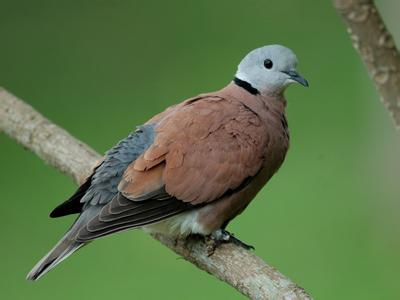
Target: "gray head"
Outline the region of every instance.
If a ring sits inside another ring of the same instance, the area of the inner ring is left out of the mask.
[[[297,60],[296,55],[289,49],[280,45],[268,45],[254,50],[247,54],[240,63],[235,77],[242,81],[246,82],[251,85],[251,87],[261,92],[274,94],[283,92],[286,87],[291,83],[298,82],[304,86],[308,86],[308,82],[296,72]]]

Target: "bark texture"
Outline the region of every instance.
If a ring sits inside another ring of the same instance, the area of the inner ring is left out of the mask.
[[[387,29],[377,9],[373,0],[333,0],[333,4],[343,19],[347,27],[348,32],[355,48],[359,53],[367,69],[377,88],[383,102],[393,119],[397,128],[400,128],[400,55],[395,45],[394,39]]]
[[[251,299],[264,300],[284,300],[303,300],[312,298],[305,291],[253,253],[233,244],[226,244],[219,246],[211,257],[207,256],[206,246],[202,238],[191,237],[186,240],[177,240],[161,235],[154,235],[153,237],[187,260],[203,270],[229,284],[237,290]],[[44,117],[30,106],[6,91],[0,88],[0,129],[24,147],[34,152],[47,163],[73,178],[76,183],[81,183],[91,171],[93,167],[101,156],[92,149]]]

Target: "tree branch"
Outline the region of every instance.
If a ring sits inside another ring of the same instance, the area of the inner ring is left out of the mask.
[[[240,292],[252,299],[264,300],[269,299],[282,299],[299,300],[312,299],[305,291],[253,253],[233,244],[224,244],[217,248],[212,256],[208,257],[203,239],[190,238],[186,240],[178,240],[162,235],[154,235],[155,238],[175,252],[198,267],[232,286]],[[24,147],[32,151],[50,165],[72,177],[77,184],[81,183],[88,176],[96,162],[101,157],[95,151],[72,136],[67,132],[45,118],[30,106],[4,90],[0,88],[0,129],[17,141]]]
[[[375,5],[373,0],[333,0],[333,4],[343,19],[346,25],[354,46],[360,55],[367,69],[377,88],[383,102],[393,119],[397,128],[400,128],[400,55],[397,49],[393,38],[387,29]]]

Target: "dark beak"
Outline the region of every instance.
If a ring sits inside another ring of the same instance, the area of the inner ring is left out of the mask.
[[[282,72],[290,76],[291,79],[297,82],[306,87],[308,87],[309,86],[308,81],[295,71],[286,71]]]

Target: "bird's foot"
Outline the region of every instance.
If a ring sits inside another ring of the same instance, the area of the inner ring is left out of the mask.
[[[207,235],[209,236],[205,236],[205,240],[206,250],[207,256],[211,257],[214,253],[216,248],[220,245],[220,241],[215,240],[211,235]]]
[[[251,245],[247,244],[235,237],[234,234],[230,233],[227,231],[222,229],[218,229],[212,233],[208,236],[207,235],[205,241],[206,245],[207,255],[210,256],[214,253],[216,248],[223,243],[226,243],[230,242],[242,247],[247,250],[250,250],[255,248]]]
[[[242,247],[247,250],[254,250],[255,248],[255,247],[246,243],[235,237],[233,233],[229,233],[228,231],[224,230],[221,231],[225,232],[223,233],[229,237],[227,241],[235,244]]]

